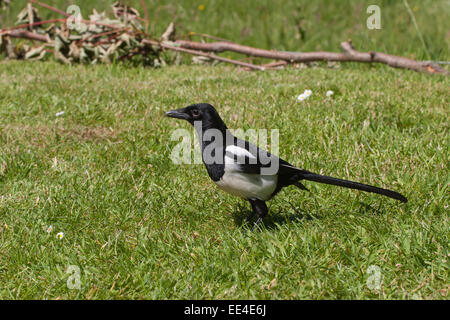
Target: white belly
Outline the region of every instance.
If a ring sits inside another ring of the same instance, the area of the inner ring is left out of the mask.
[[[250,174],[233,171],[227,171],[226,169],[224,174],[220,180],[215,182],[219,188],[233,195],[246,199],[252,199],[268,200],[276,188],[277,184],[277,175],[268,175]]]

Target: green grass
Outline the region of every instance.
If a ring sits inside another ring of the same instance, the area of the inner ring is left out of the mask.
[[[345,66],[338,70],[315,68],[250,73],[228,66],[184,66],[159,69],[129,68],[120,65],[98,66],[64,66],[50,62],[7,62],[0,65],[0,299],[54,299],[59,298],[118,299],[246,298],[311,299],[448,299],[449,171],[449,78],[380,67],[361,67]],[[169,139],[175,128],[189,128],[187,123],[163,117],[163,111],[206,100],[216,106],[230,128],[280,129],[280,155],[293,164],[313,171],[395,189],[406,195],[410,202],[404,204],[381,196],[307,182],[310,194],[292,187],[285,190],[270,202],[270,214],[262,231],[252,232],[241,222],[250,211],[247,203],[218,190],[208,177],[203,165],[174,165],[168,157],[177,142]],[[367,288],[368,268],[372,265],[381,268],[382,284],[378,291]],[[69,265],[77,265],[81,271],[81,289],[67,289]],[[306,89],[311,89],[314,95],[300,104],[295,98]],[[336,91],[332,98],[325,98],[328,89]],[[56,239],[56,232],[65,233],[63,240]],[[45,231],[50,224],[55,230],[49,234]],[[66,111],[62,117],[54,116],[58,111]]]
[[[134,68],[126,65],[64,66],[51,62],[0,62],[0,299],[185,299],[247,299],[448,299],[449,281],[449,114],[450,96],[449,79],[379,66],[345,64],[338,70],[316,68],[248,73],[229,66],[177,66],[160,69]],[[149,33],[159,36],[171,20],[176,22],[179,36],[192,32],[211,34],[256,47],[294,51],[339,50],[339,42],[352,38],[356,49],[382,51],[419,59],[448,60],[450,44],[447,0],[408,0],[425,42],[425,48],[402,1],[283,1],[282,5],[273,1],[188,0],[184,1],[146,1],[150,15]],[[177,142],[169,139],[176,128],[190,129],[187,123],[163,117],[164,111],[197,102],[208,102],[216,106],[230,128],[280,130],[280,156],[295,165],[312,171],[398,190],[410,199],[406,204],[372,194],[306,182],[310,194],[290,186],[270,202],[270,212],[263,229],[252,233],[242,221],[249,213],[249,204],[218,190],[209,179],[203,165],[175,165],[169,157]],[[93,8],[108,9],[111,2],[45,0],[60,9],[77,3],[87,18]],[[381,5],[382,30],[366,29],[367,5]],[[2,27],[12,24],[26,1],[18,0],[5,12],[0,12]],[[66,272],[71,264],[80,268],[81,289],[68,289],[70,274]],[[371,265],[381,268],[381,288],[369,289]],[[307,88],[314,94],[301,104],[295,98]],[[39,9],[43,18],[59,17],[46,9]],[[333,98],[325,98],[326,90],[335,91]],[[141,11],[139,0],[128,1]],[[62,240],[56,239],[57,232],[65,232]],[[52,224],[54,230],[49,235],[46,230]],[[64,115],[56,118],[55,113],[65,111]]]

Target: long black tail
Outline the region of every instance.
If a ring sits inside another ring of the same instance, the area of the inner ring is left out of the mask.
[[[368,192],[375,193],[389,197],[406,203],[408,201],[406,197],[394,191],[389,190],[355,182],[350,181],[317,174],[308,171],[304,171],[302,175],[302,179],[333,185],[354,189],[356,189]]]

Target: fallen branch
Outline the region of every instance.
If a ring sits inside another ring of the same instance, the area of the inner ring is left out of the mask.
[[[0,31],[1,34],[5,34],[4,33],[12,30],[25,29],[29,27],[39,26],[40,25],[52,23],[61,22],[65,22],[68,20],[66,19],[50,19],[52,20],[39,21],[37,22],[24,24],[8,28],[2,29]]]
[[[173,45],[163,42],[158,42],[153,40],[145,39],[141,43],[155,45],[169,50],[187,53],[192,55],[203,56],[215,60],[237,65],[254,70],[264,70],[268,68],[275,68],[290,63],[321,61],[353,62],[374,63],[380,63],[388,65],[395,68],[400,68],[413,70],[421,72],[431,73],[448,74],[447,70],[432,62],[428,61],[422,62],[407,58],[379,52],[360,52],[354,49],[350,41],[341,43],[343,53],[327,52],[322,51],[314,52],[293,52],[275,51],[255,48],[228,42],[222,42],[204,43],[182,40],[175,41]],[[223,52],[228,51],[244,54],[250,56],[278,60],[282,61],[261,65],[257,65],[243,62],[219,56],[210,52]],[[9,30],[2,33],[13,37],[48,42],[49,40],[47,36],[24,30]],[[121,31],[119,28],[110,32],[113,33]]]
[[[396,56],[384,53],[378,52],[369,52],[367,53],[356,51],[350,41],[341,43],[341,46],[344,52],[344,55],[353,61],[358,62],[373,62],[382,63],[390,66],[394,68],[400,68],[413,70],[421,72],[432,73],[437,73],[448,74],[448,71],[436,64],[428,62],[422,62],[400,56]]]
[[[39,34],[29,31],[21,29],[17,30],[14,30],[4,31],[0,33],[0,35],[4,35],[9,36],[15,38],[20,38],[45,42],[49,42],[50,40],[48,36]]]
[[[206,57],[215,60],[224,62],[241,66],[246,68],[250,68],[250,69],[263,71],[267,68],[261,66],[243,62],[219,56],[209,53],[205,53],[201,51],[183,48],[171,45],[163,42],[159,42],[151,40],[146,39],[141,42],[144,44],[148,44],[156,46],[174,51],[187,53],[193,55]]]
[[[427,62],[422,62],[407,58],[378,52],[368,52],[368,53],[356,51],[353,47],[350,41],[341,43],[343,53],[327,52],[322,51],[314,52],[291,52],[268,50],[250,47],[230,42],[220,42],[204,43],[182,40],[178,40],[174,43],[181,48],[218,53],[220,52],[229,51],[252,56],[277,60],[282,60],[291,63],[322,61],[353,62],[378,63],[383,63],[395,68],[400,68],[409,69],[421,72],[448,74],[447,70],[433,63]]]
[[[446,69],[431,61],[418,61],[403,57],[380,52],[361,52],[356,50],[350,41],[340,43],[342,52],[292,52],[260,49],[235,43],[205,34],[189,33],[188,36],[200,36],[209,38],[215,41],[209,43],[186,40],[176,40],[175,26],[172,22],[158,41],[146,33],[143,27],[137,20],[145,21],[148,28],[149,19],[147,10],[144,0],[139,0],[145,12],[145,19],[140,18],[137,9],[116,2],[111,6],[116,19],[112,20],[94,10],[88,21],[80,18],[79,22],[86,24],[70,30],[66,24],[69,14],[59,9],[36,0],[30,0],[26,7],[19,13],[17,26],[0,30],[0,50],[7,51],[7,58],[27,59],[43,52],[43,46],[39,47],[26,46],[18,47],[11,42],[10,38],[20,38],[43,42],[54,47],[54,54],[57,59],[66,63],[73,61],[86,63],[109,62],[116,58],[122,59],[129,59],[136,55],[142,55],[144,62],[155,66],[167,64],[164,57],[160,56],[161,49],[171,50],[240,66],[250,70],[261,70],[282,68],[289,63],[305,63],[321,61],[336,62],[380,63],[395,68],[399,68],[434,74],[449,74]],[[274,60],[269,63],[257,65],[252,63],[227,58],[214,54],[227,51],[234,52],[248,56]],[[36,8],[32,7],[32,3],[62,15],[65,19],[55,19],[42,21]],[[60,22],[60,26],[53,26],[43,29],[41,25]],[[2,44],[2,36],[5,36],[6,45]],[[45,55],[38,55],[41,60]]]

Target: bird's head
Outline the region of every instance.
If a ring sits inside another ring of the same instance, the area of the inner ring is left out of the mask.
[[[173,110],[166,112],[165,115],[169,117],[187,120],[192,125],[197,121],[201,122],[203,128],[210,129],[208,128],[223,129],[227,129],[224,123],[216,110],[212,105],[205,103],[199,103],[190,105],[184,108]]]

